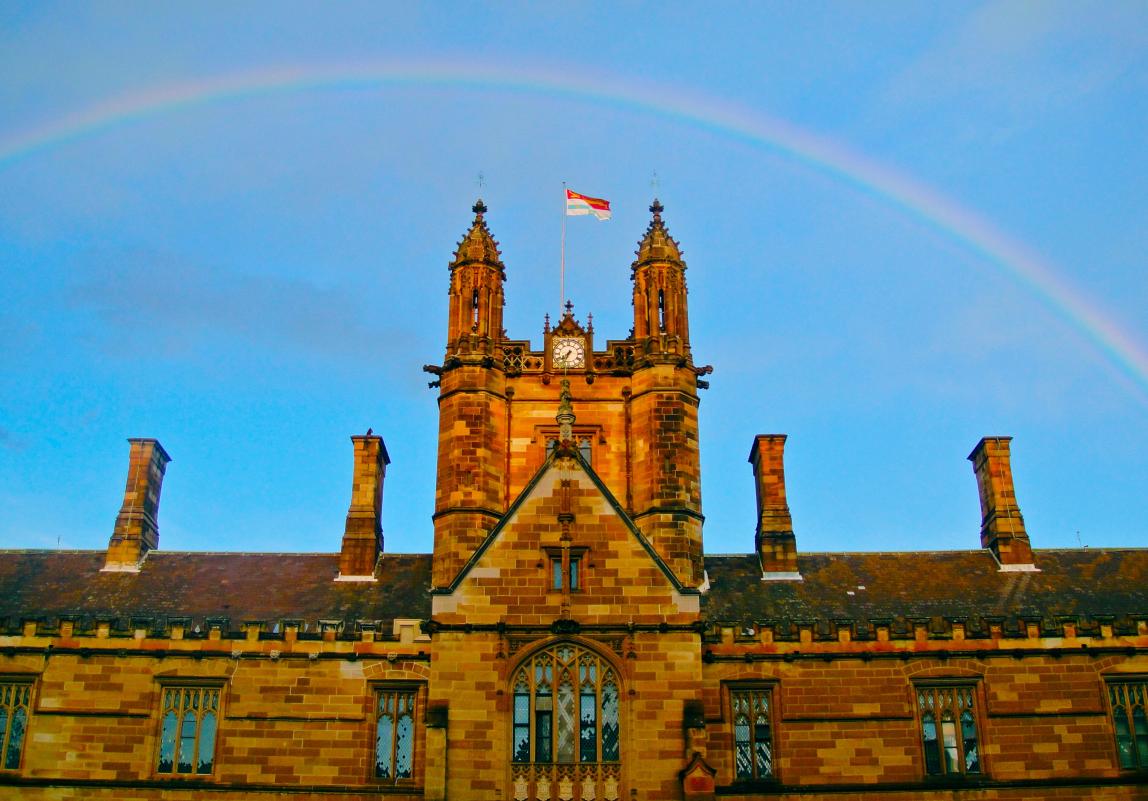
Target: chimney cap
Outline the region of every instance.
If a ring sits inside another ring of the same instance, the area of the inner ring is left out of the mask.
[[[784,434],[759,434],[755,436],[748,459],[749,463],[755,463],[760,453],[760,443],[763,441],[785,443],[788,435]]]
[[[350,437],[353,443],[360,441],[377,441],[385,465],[389,465],[391,462],[384,440],[380,435],[374,434],[367,434],[365,435],[353,435]]]
[[[134,447],[138,444],[141,445],[152,445],[154,450],[158,451],[166,463],[173,461],[170,456],[157,439],[153,438],[148,438],[130,437],[126,440]]]
[[[981,439],[967,457],[968,461],[975,461],[979,453],[986,449],[991,444],[998,444],[1003,443],[1005,450],[1009,449],[1012,438],[1011,436],[988,436]]]

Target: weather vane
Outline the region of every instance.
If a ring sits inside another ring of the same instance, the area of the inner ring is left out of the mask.
[[[480,171],[477,175],[476,184],[480,194],[483,190],[485,186],[485,178],[483,172]]]
[[[656,171],[654,171],[651,178],[650,182],[650,186],[654,194],[657,195],[660,189],[660,183],[658,175]]]

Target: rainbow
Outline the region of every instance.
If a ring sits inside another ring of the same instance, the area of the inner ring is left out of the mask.
[[[776,151],[883,200],[989,261],[1035,294],[1051,310],[1093,345],[1142,402],[1148,404],[1148,353],[1058,273],[1049,262],[972,211],[906,175],[837,143],[778,119],[706,96],[689,96],[678,89],[620,81],[616,76],[575,79],[564,73],[455,62],[414,63],[407,62],[273,68],[186,83],[172,84],[109,99],[0,141],[0,169],[42,151],[125,124],[202,105],[270,94],[334,88],[373,89],[399,85],[435,86],[543,94],[660,115]]]

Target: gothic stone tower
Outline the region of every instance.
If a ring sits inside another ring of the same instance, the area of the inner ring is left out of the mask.
[[[442,365],[424,368],[439,377],[439,448],[435,514],[434,585],[441,588],[449,585],[539,468],[556,441],[560,380],[568,378],[576,421],[572,431],[583,455],[683,585],[696,588],[703,582],[700,471],[698,443],[698,390],[709,367],[695,368],[690,350],[685,264],[662,219],[663,207],[656,199],[649,209],[653,215],[632,262],[634,327],[629,339],[607,341],[603,349],[596,350],[592,317],[581,324],[569,302],[556,326],[545,321],[541,350],[533,350],[529,341],[508,339],[502,327],[504,265],[484,217],[487,209],[480,199],[474,207],[475,218],[451,262],[446,356]]]
[[[577,319],[569,302],[554,325],[545,317],[540,350],[504,335],[501,323],[505,272],[481,202],[451,264],[446,360],[425,369],[438,376],[440,418],[432,599],[426,786],[427,801],[444,798],[587,799],[671,798],[680,796],[684,729],[697,729],[697,699],[702,673],[699,626],[703,583],[697,411],[699,376],[690,355],[684,270],[679,248],[666,230],[657,201],[633,263],[635,329],[629,338],[596,343],[592,318]]]

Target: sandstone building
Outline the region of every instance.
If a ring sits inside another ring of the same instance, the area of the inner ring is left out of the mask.
[[[634,324],[628,337],[603,341],[567,307],[539,344],[507,338],[502,323],[505,270],[481,203],[451,262],[446,357],[433,366],[440,418],[433,554],[387,554],[380,523],[388,453],[378,435],[354,436],[351,501],[339,551],[313,554],[181,553],[159,549],[158,509],[168,454],[155,439],[132,439],[125,497],[106,551],[0,551],[0,796],[39,799],[248,798],[608,801],[799,796],[808,799],[1148,799],[1148,550],[1033,550],[1014,494],[1008,437],[985,437],[970,454],[983,516],[979,548],[960,552],[802,553],[786,496],[782,435],[758,435],[748,453],[757,499],[754,549],[738,556],[704,554],[697,396],[708,371],[691,353],[684,263],[656,202],[632,268]]]

